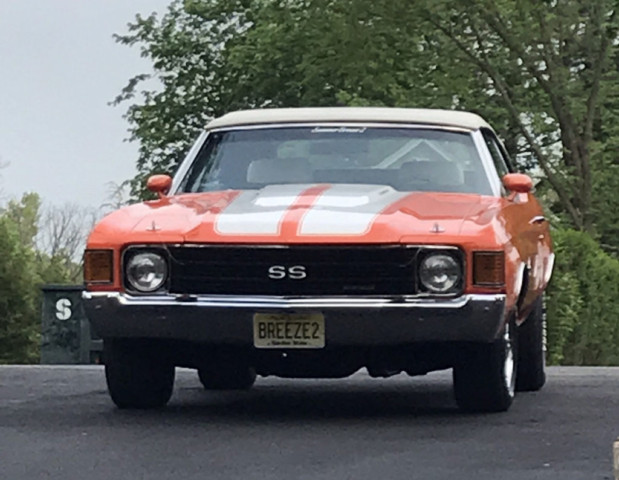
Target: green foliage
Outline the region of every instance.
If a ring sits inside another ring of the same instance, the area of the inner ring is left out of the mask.
[[[75,269],[74,265],[68,264],[67,259],[61,255],[51,256],[37,252],[37,270],[39,281],[42,285],[49,284],[77,284],[81,283],[81,278],[76,278],[75,274],[73,273]]]
[[[39,334],[39,323],[37,319],[37,291],[35,287],[38,283],[33,251],[20,241],[20,236],[15,224],[6,216],[0,216],[0,363],[28,363],[36,360]]]
[[[553,235],[557,257],[553,276],[547,297],[548,347],[549,361],[554,364],[575,365],[619,365],[619,265],[619,261],[602,250],[595,240],[585,233],[572,230],[554,230]]]
[[[219,1],[174,2],[163,16],[137,17],[126,35],[116,38],[125,45],[139,45],[143,56],[150,58],[160,87],[142,91],[137,89],[148,76],[139,75],[131,80],[115,102],[131,101],[127,114],[132,139],[140,142],[140,155],[137,163],[138,173],[132,185],[134,195],[144,196],[144,178],[153,173],[173,173],[184,153],[209,119],[233,110],[262,107],[332,106],[342,104],[400,106],[452,106],[454,93],[426,80],[426,73],[438,59],[434,53],[420,54],[418,47],[421,38],[410,19],[398,13],[406,10],[404,1],[380,2],[369,0],[253,1]],[[455,88],[462,76],[450,81]]]
[[[20,201],[12,200],[9,201],[4,213],[13,223],[19,236],[20,242],[24,245],[33,248],[38,231],[38,226],[40,214],[41,201],[39,195],[35,193],[25,193],[22,197]]]
[[[210,118],[241,108],[317,106],[342,104],[455,108],[477,111],[490,120],[504,138],[507,148],[525,167],[540,166],[545,176],[543,184],[556,192],[553,210],[578,228],[593,232],[597,213],[592,154],[596,142],[605,142],[616,120],[614,112],[619,94],[617,67],[618,22],[614,0],[601,0],[586,8],[579,0],[563,2],[540,2],[536,0],[423,0],[419,1],[331,0],[176,0],[163,16],[137,17],[126,35],[116,36],[120,43],[139,46],[143,56],[151,59],[160,88],[138,91],[148,74],[132,78],[116,102],[131,101],[128,111],[132,139],[140,142],[139,172],[132,185],[134,195],[144,196],[143,181],[152,173],[172,173],[193,139]]]
[[[481,78],[487,81],[487,95],[496,99],[504,112],[508,114],[508,122],[516,131],[516,143],[523,146],[528,163],[539,166],[545,175],[544,183],[557,194],[557,202],[551,206],[556,213],[561,213],[576,228],[595,233],[599,210],[595,202],[599,197],[593,190],[597,187],[594,178],[596,144],[605,142],[616,128],[616,109],[619,92],[617,63],[619,22],[616,0],[544,2],[533,0],[423,0],[417,3],[429,29],[438,32],[438,36],[457,48],[456,55],[444,55],[447,71],[452,72],[454,59],[476,65]],[[492,116],[484,115],[501,129]],[[435,48],[442,49],[440,41]]]
[[[592,145],[593,156],[592,182],[593,186],[592,195],[592,213],[596,220],[593,231],[595,237],[605,250],[616,256],[619,252],[619,118],[615,115],[607,115],[614,122],[613,127],[603,140]],[[615,110],[619,113],[619,101]]]
[[[45,284],[77,283],[76,266],[73,259],[67,257],[60,248],[53,256],[37,249],[36,245],[39,232],[41,203],[38,195],[30,193],[24,195],[20,201],[11,200],[0,213],[0,363],[33,363],[38,361],[40,339],[42,295],[40,288]]]

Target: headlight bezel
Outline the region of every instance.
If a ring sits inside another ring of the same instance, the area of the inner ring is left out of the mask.
[[[441,297],[456,297],[462,295],[464,291],[466,282],[466,265],[464,252],[457,247],[438,246],[436,247],[421,247],[418,252],[416,264],[416,287],[418,294],[422,296]],[[453,259],[459,267],[459,277],[453,287],[443,292],[433,290],[425,285],[421,278],[421,268],[425,260],[435,255],[444,255]]]
[[[124,289],[128,292],[134,295],[154,295],[167,293],[169,289],[170,275],[170,261],[169,256],[165,248],[154,246],[130,246],[125,249],[122,256],[121,269]],[[129,278],[129,266],[132,259],[141,254],[154,254],[160,256],[164,263],[166,271],[163,282],[155,289],[151,290],[143,290],[137,287]]]

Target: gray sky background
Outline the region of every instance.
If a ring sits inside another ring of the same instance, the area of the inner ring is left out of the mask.
[[[133,176],[138,145],[122,141],[127,137],[127,123],[122,117],[126,107],[108,106],[132,75],[149,71],[149,62],[140,58],[138,48],[130,48],[114,43],[113,33],[124,33],[136,14],[163,13],[171,0],[0,0],[0,159],[11,164],[0,172],[0,188],[5,196],[18,196],[27,191],[39,192],[44,201],[56,204],[68,202],[97,207],[103,203],[107,195],[106,183],[112,181],[120,182]]]

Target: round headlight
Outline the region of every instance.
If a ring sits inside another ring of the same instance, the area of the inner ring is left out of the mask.
[[[462,273],[458,261],[448,254],[440,253],[435,253],[427,256],[422,260],[419,270],[419,277],[422,285],[429,291],[433,293],[447,293],[460,283]]]
[[[126,266],[126,277],[131,287],[141,292],[153,292],[162,287],[166,280],[168,275],[168,267],[165,259],[161,254],[150,252],[144,252],[133,255],[129,260]]]

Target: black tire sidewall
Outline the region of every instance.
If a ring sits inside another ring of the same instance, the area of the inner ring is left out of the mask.
[[[504,335],[505,329],[500,338],[489,344],[470,344],[463,346],[459,354],[453,370],[454,391],[457,404],[462,410],[470,412],[501,412],[509,410],[514,398],[514,391],[510,389],[506,381],[504,372],[507,355]],[[506,326],[509,330],[514,366],[513,375],[516,375],[518,360],[517,334],[515,336],[515,324],[512,318]]]
[[[173,392],[175,369],[173,364],[167,360],[166,355],[159,351],[157,343],[138,340],[104,340],[105,362],[105,373],[109,393],[114,403],[120,408],[133,408],[146,409],[163,407],[169,400]]]
[[[532,310],[525,321],[518,328],[518,347],[520,360],[518,366],[516,387],[518,391],[538,391],[544,386],[546,379],[545,368],[546,364],[544,344],[544,299],[541,295],[535,302]]]

